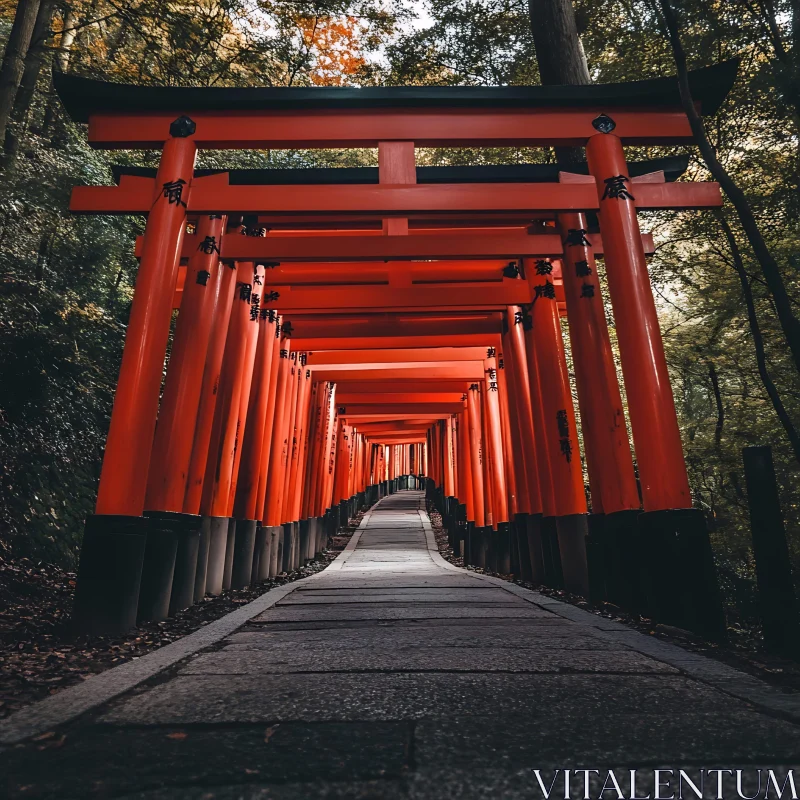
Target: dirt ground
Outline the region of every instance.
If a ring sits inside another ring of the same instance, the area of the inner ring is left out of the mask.
[[[76,575],[51,564],[36,563],[26,559],[10,560],[0,558],[0,719],[25,706],[127,661],[138,658],[195,631],[277,586],[306,577],[325,568],[344,548],[360,522],[361,515],[331,541],[329,547],[318,560],[289,574],[285,574],[241,590],[230,590],[217,597],[207,597],[200,603],[162,622],[144,624],[122,637],[74,637],[68,633]]]

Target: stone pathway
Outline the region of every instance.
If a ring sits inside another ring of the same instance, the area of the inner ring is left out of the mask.
[[[455,568],[437,555],[421,492],[399,492],[373,507],[345,552],[326,571],[293,586],[278,603],[220,642],[36,743],[7,747],[0,757],[0,774],[10,781],[7,796],[75,798],[275,798],[285,800],[320,798],[542,798],[533,769],[541,769],[548,786],[554,768],[616,770],[628,798],[628,768],[640,767],[641,798],[654,765],[686,770],[691,777],[701,767],[791,766],[800,753],[800,719],[794,696],[786,705],[755,679],[533,592]],[[573,797],[583,797],[583,777],[573,779]],[[716,796],[716,777],[707,779],[707,797]],[[763,705],[739,699],[762,691]],[[563,779],[559,777],[553,797],[564,797]],[[747,772],[743,789],[747,791],[756,773]],[[725,797],[737,797],[733,783]]]

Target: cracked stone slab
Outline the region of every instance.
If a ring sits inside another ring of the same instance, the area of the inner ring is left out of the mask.
[[[442,648],[422,650],[411,648],[357,649],[353,650],[331,649],[320,646],[278,650],[227,650],[199,655],[189,660],[179,674],[258,675],[300,672],[391,672],[422,671],[579,673],[583,672],[612,673],[678,673],[675,668],[636,653],[621,651],[575,651],[570,648],[542,652],[527,650],[501,650],[494,648]]]
[[[455,618],[533,618],[551,616],[548,612],[542,611],[531,605],[527,606],[512,604],[502,605],[498,603],[481,605],[476,603],[466,608],[455,605],[428,603],[409,604],[389,603],[369,605],[357,604],[348,608],[328,606],[314,606],[310,607],[294,606],[277,606],[253,619],[257,622],[322,621],[333,620],[370,620],[440,619]]]
[[[597,716],[616,717],[623,726],[627,717],[639,715],[645,707],[654,715],[677,715],[689,707],[695,712],[713,716],[729,704],[729,698],[719,691],[680,675],[559,675],[512,673],[330,673],[323,678],[318,674],[235,675],[231,676],[182,675],[116,703],[100,719],[107,723],[145,725],[302,721],[399,720],[469,716],[502,718],[509,714],[527,714],[531,725],[548,724],[558,727],[560,719],[586,726]]]

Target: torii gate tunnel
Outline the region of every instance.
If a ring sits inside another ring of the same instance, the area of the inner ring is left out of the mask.
[[[78,213],[147,215],[145,234],[136,245],[140,262],[94,515],[86,522],[74,618],[83,631],[120,633],[144,619],[158,620],[225,588],[246,586],[314,559],[340,526],[384,494],[421,487],[441,513],[454,549],[468,564],[616,604],[712,636],[724,626],[704,516],[693,506],[646,258],[654,243],[638,224],[641,209],[709,209],[722,205],[718,184],[680,181],[686,158],[627,163],[624,146],[690,144],[692,136],[674,78],[578,87],[216,88],[161,88],[126,86],[58,75],[55,85],[73,120],[87,122],[89,143],[102,149],[161,149],[159,169],[117,168],[116,185],[75,187],[70,208]],[[199,150],[366,147],[378,149],[378,168],[195,170]],[[417,167],[416,147],[585,147],[586,161],[561,170],[555,165]],[[735,79],[735,62],[691,73],[692,94],[703,115],[715,112]],[[634,463],[595,259],[602,255],[624,379]],[[578,427],[562,333],[566,315],[580,420]],[[166,350],[174,308],[179,310],[162,392]]]

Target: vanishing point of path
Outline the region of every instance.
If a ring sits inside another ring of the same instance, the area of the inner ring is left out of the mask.
[[[285,800],[320,798],[541,798],[533,770],[574,769],[648,769],[659,766],[690,771],[699,767],[796,766],[800,746],[799,701],[735,670],[517,586],[454,568],[437,554],[422,492],[408,491],[385,498],[367,514],[347,550],[324,572],[286,588],[278,602],[223,638],[132,689],[32,743],[5,746],[0,756],[0,774],[10,797],[87,798],[275,798]],[[583,797],[583,778],[573,781],[573,796]],[[564,797],[562,781],[552,796]]]

